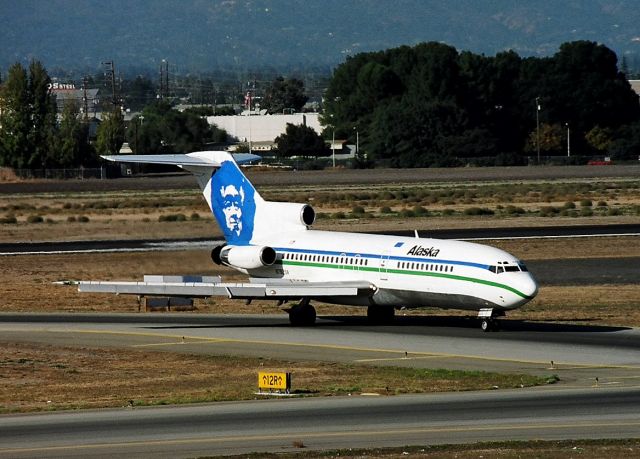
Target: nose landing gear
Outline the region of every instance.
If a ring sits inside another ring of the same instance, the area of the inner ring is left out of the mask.
[[[485,332],[493,331],[497,331],[501,328],[497,318],[505,315],[504,311],[494,311],[493,308],[484,308],[479,310],[478,314],[478,318],[481,319],[481,329]]]

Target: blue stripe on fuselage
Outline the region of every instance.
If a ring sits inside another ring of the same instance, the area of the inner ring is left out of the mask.
[[[356,257],[371,259],[380,259],[388,255],[348,252],[343,252],[320,250],[301,249],[281,247],[273,247],[278,252],[282,252],[308,254],[314,255],[337,256]],[[424,263],[446,264],[473,267],[488,270],[491,265],[471,262],[448,260],[442,260],[429,258],[398,256],[389,255],[387,259],[395,261],[402,261]]]

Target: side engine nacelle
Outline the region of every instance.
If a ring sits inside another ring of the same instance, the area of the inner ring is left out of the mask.
[[[244,246],[222,245],[214,248],[211,253],[212,260],[217,264],[223,264],[231,267],[245,269],[255,269],[272,265],[276,260],[276,253],[273,248],[266,246]]]
[[[315,222],[316,214],[314,208],[307,204],[268,201],[264,203],[266,211],[267,218],[274,216],[277,220],[279,227],[285,228],[291,225],[301,225],[306,227],[311,226]]]

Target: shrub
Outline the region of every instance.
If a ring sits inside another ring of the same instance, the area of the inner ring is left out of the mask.
[[[86,223],[90,221],[89,217],[82,215],[77,218],[77,221],[81,223]]]
[[[41,223],[44,221],[42,216],[36,215],[29,215],[27,218],[27,223]]]
[[[399,216],[405,218],[411,218],[415,216],[414,212],[412,210],[408,209],[404,209],[400,211]]]
[[[559,212],[560,211],[556,208],[552,206],[544,206],[540,208],[539,215],[545,217],[553,216]]]
[[[605,201],[599,201],[597,204],[598,207],[607,207],[607,202]]]
[[[593,205],[591,200],[587,199],[584,199],[580,201],[580,206],[583,207],[590,207]]]
[[[575,209],[575,203],[571,201],[568,201],[567,203],[566,201],[563,207],[566,209]]]
[[[524,214],[525,212],[524,208],[514,206],[512,205],[508,205],[505,209],[505,213],[509,215],[517,215]]]
[[[493,210],[486,208],[471,207],[464,210],[464,215],[471,216],[490,215],[494,215],[495,212]]]
[[[190,219],[190,220],[195,221],[200,220],[200,216],[199,214],[194,212],[194,213],[191,214]]]
[[[442,215],[447,216],[453,215],[455,213],[454,209],[446,208],[442,211]]]
[[[616,208],[609,208],[607,212],[608,217],[609,216],[613,216],[622,215],[622,213],[620,209]]]
[[[170,214],[166,215],[162,215],[158,218],[159,222],[169,222],[186,221],[186,216],[183,214]]]
[[[362,215],[365,213],[365,209],[361,206],[353,206],[351,212],[352,214],[357,215]]]
[[[588,217],[593,216],[593,212],[590,208],[586,207],[584,207],[583,209],[582,207],[581,213],[580,211],[581,216]]]
[[[332,214],[331,217],[333,219],[345,219],[346,217],[344,213],[344,212],[339,211]]]
[[[7,215],[7,216],[0,218],[0,224],[17,224],[17,219],[15,216],[11,215]]]
[[[392,213],[392,209],[388,206],[384,206],[380,208],[380,213],[384,214],[388,214]]]
[[[77,221],[75,216],[68,216],[67,218],[67,222],[72,223]]]
[[[413,207],[413,214],[416,216],[426,216],[430,213],[423,207],[418,205]]]

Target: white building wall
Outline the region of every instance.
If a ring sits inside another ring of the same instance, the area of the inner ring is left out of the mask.
[[[224,130],[232,137],[242,142],[271,142],[277,137],[285,132],[287,123],[298,125],[302,124],[311,127],[320,135],[322,129],[319,119],[319,113],[298,113],[294,114],[255,115],[249,116],[240,115],[230,116],[207,116],[207,122],[211,125],[215,125]]]

